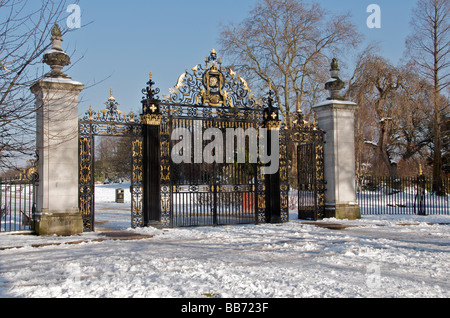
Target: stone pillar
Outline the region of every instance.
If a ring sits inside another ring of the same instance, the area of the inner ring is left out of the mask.
[[[331,96],[328,100],[313,107],[316,113],[319,127],[325,131],[325,139],[324,154],[326,187],[325,200],[326,208],[325,213],[325,217],[335,217],[339,219],[357,219],[361,218],[360,209],[357,203],[355,184],[356,177],[355,170],[355,156],[354,115],[358,107],[355,103],[345,100],[339,95],[339,91],[344,88],[345,84],[339,79],[339,71],[336,59],[333,59],[331,71],[331,79],[327,82],[325,87],[329,91]]]
[[[83,233],[83,222],[78,206],[78,96],[84,87],[81,83],[73,81],[66,75],[61,72],[63,67],[70,64],[70,58],[62,50],[60,46],[62,40],[59,28],[56,24],[52,31],[53,48],[44,55],[44,60],[53,70],[30,88],[36,97],[37,117],[37,147],[39,154],[39,161],[38,165],[39,179],[37,202],[37,211],[35,217],[35,232],[39,235],[56,235],[65,236]]]

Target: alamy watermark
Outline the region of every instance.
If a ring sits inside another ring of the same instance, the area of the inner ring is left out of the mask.
[[[371,29],[377,28],[381,28],[381,8],[379,5],[375,4],[370,4],[367,8],[367,13],[371,13],[367,19],[367,27]]]
[[[70,29],[81,28],[81,9],[79,5],[75,4],[70,4],[67,8],[66,12],[71,14],[67,17],[66,23],[68,28]]]
[[[367,266],[366,271],[366,284],[369,289],[377,290],[381,289],[381,266],[376,263],[372,263]]]
[[[76,263],[69,263],[66,267],[66,271],[68,275],[66,280],[65,282],[68,287],[73,291],[77,291],[81,290],[81,282],[82,270],[80,264]]]
[[[209,128],[203,131],[202,126],[202,121],[195,121],[191,130],[186,128],[177,128],[173,130],[171,137],[172,141],[179,141],[173,146],[171,154],[172,161],[176,164],[180,164],[185,163],[190,164],[194,163],[196,164],[205,163],[209,164],[216,163],[245,163],[256,164],[260,162],[263,165],[261,169],[262,174],[269,175],[277,173],[279,169],[279,130],[272,130],[270,135],[268,129],[264,128],[257,129],[253,128],[227,128],[224,133],[221,129],[215,128]]]

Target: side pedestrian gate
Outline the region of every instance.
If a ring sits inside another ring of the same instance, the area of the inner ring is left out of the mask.
[[[126,115],[118,109],[118,104],[113,96],[111,91],[111,96],[105,104],[107,108],[98,112],[94,112],[91,107],[83,118],[79,120],[79,208],[82,215],[85,231],[95,231],[95,181],[94,183],[95,167],[94,163],[95,155],[95,136],[103,136],[132,137],[132,164],[131,185],[130,189],[131,193],[131,226],[135,228],[143,225],[142,202],[143,193],[142,182],[142,171],[143,167],[142,158],[142,128],[139,117],[131,111],[130,115]]]
[[[287,183],[289,183],[290,193],[296,196],[298,215],[298,219],[309,220],[316,220],[323,219],[325,215],[325,199],[326,183],[324,177],[324,133],[317,125],[315,119],[312,124],[304,120],[303,116],[300,112],[293,121],[292,126],[283,130],[281,140],[283,147],[288,152],[280,158],[286,157],[286,166],[293,167],[296,169],[295,179],[288,180],[287,174],[282,173],[281,184],[281,188],[287,188]]]

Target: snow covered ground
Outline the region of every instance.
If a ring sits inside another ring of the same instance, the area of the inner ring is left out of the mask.
[[[68,237],[41,237],[5,234],[0,234],[0,297],[35,297],[79,297],[100,298],[104,297],[171,298],[289,298],[417,297],[448,298],[450,294],[450,216],[368,216],[356,221],[329,219],[319,222],[350,226],[339,231],[302,223],[292,213],[291,222],[279,225],[250,225],[159,230],[152,228],[130,230],[129,188],[124,184],[126,204],[114,204],[115,185],[97,186],[97,232]],[[154,235],[154,237],[136,241],[96,241],[106,229],[124,229],[131,232]],[[84,241],[79,244],[64,244],[75,241]],[[31,247],[36,244],[47,244],[40,247]]]

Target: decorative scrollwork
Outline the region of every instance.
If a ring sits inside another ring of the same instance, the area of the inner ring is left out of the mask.
[[[113,123],[123,124],[130,123],[140,123],[140,119],[138,115],[134,113],[133,108],[128,115],[118,109],[119,104],[113,96],[111,88],[110,92],[110,96],[104,104],[106,105],[106,109],[97,112],[93,111],[91,106],[82,119],[82,121],[86,122],[90,122],[107,125]]]
[[[150,72],[149,81],[148,83],[147,81],[147,87],[143,89],[142,88],[142,92],[145,96],[141,99],[158,100],[159,98],[160,97],[156,95],[160,93],[160,89],[158,88],[154,88],[153,86],[155,83],[152,78],[152,72]]]
[[[39,174],[38,169],[39,155],[38,151],[36,151],[34,159],[28,160],[29,167],[27,169],[23,169],[15,176],[11,179],[11,181],[18,184],[25,183],[30,183],[37,184],[39,181]]]
[[[132,177],[131,188],[132,210],[132,228],[143,227],[144,223],[143,210],[143,187],[142,183],[143,179],[143,140],[140,138],[132,142]]]
[[[247,82],[230,68],[224,68],[221,63],[221,59],[217,57],[217,52],[213,49],[203,65],[199,64],[193,67],[190,73],[187,69],[179,78],[176,85],[170,89],[170,94],[168,97],[164,96],[163,101],[168,100],[168,102],[187,105],[198,105],[218,107],[218,106],[234,108],[262,108],[261,101],[257,101],[248,86]]]

